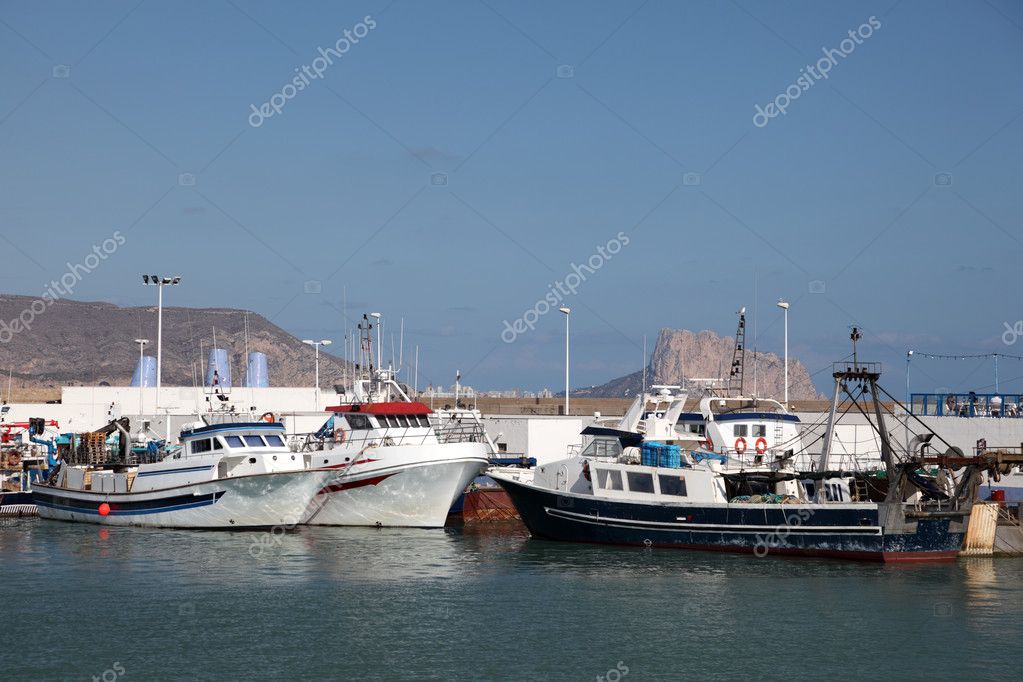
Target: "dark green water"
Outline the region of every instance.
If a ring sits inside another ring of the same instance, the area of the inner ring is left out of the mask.
[[[1023,560],[964,560],[952,565],[895,568],[851,563],[571,545],[528,540],[523,535],[445,531],[304,528],[292,534],[188,532],[106,528],[34,520],[4,521],[0,527],[0,594],[3,611],[0,678],[14,680],[237,680],[364,679],[663,680],[812,679],[1019,679],[1023,668]]]

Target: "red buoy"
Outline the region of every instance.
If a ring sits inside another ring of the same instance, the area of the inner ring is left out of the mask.
[[[110,507],[108,503],[104,502],[99,505],[98,511],[100,516],[107,516],[110,512]]]

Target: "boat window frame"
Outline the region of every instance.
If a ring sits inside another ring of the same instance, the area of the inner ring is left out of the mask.
[[[285,447],[286,445],[283,438],[278,434],[263,434],[264,439],[269,447]],[[275,439],[279,442],[275,444],[271,442],[271,438]]]
[[[347,422],[350,430],[370,430],[374,428],[368,415],[357,413],[348,413],[344,416]]]
[[[203,454],[211,451],[212,447],[210,442],[210,438],[204,438],[200,439],[196,439],[191,441],[189,445],[189,454]]]
[[[236,435],[229,435],[224,437],[226,445],[230,448],[241,448],[245,447],[244,442],[240,436]],[[237,441],[236,443],[233,441]]]
[[[677,475],[662,473],[658,473],[658,489],[662,495],[666,495],[674,497],[688,497],[686,480],[684,475]],[[681,484],[679,488],[682,492],[672,492],[666,491],[663,483],[665,480],[672,481],[677,481]]]
[[[767,434],[767,424],[753,424],[752,427],[752,438],[758,438],[762,437],[766,438]]]
[[[597,474],[597,478],[598,488],[605,490],[620,491],[624,491],[624,487],[621,469],[602,467],[595,467]],[[610,481],[610,486],[607,485]]]
[[[741,437],[745,438],[748,437],[748,424],[733,424],[733,437],[737,438]]]
[[[246,447],[267,447],[266,443],[263,439],[261,435],[257,434],[244,434],[242,437],[245,443]],[[256,439],[259,443],[252,443],[249,439]]]
[[[648,472],[640,471],[627,471],[625,477],[628,484],[628,488],[629,492],[648,494],[654,494],[656,490],[654,484],[653,474]],[[644,476],[649,483],[649,490],[640,489],[633,487],[633,479],[641,480]]]

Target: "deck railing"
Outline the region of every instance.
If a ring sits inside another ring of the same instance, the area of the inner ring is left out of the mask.
[[[994,418],[1023,418],[1023,394],[1003,394],[966,392],[968,393],[913,393],[910,397],[910,409],[912,414],[919,416],[993,417]]]

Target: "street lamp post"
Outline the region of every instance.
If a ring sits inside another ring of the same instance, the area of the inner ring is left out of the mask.
[[[569,355],[570,316],[571,308],[564,306],[558,309],[565,315],[566,324],[565,339],[565,415],[568,416],[570,408],[570,400]]]
[[[144,285],[152,285],[158,287],[158,318],[157,351],[156,397],[156,405],[154,409],[158,409],[159,405],[160,391],[162,380],[162,310],[163,288],[168,285],[178,285],[181,280],[181,276],[168,277],[153,275],[143,275],[143,281]]]
[[[789,384],[788,361],[788,313],[790,304],[782,299],[779,299],[777,306],[783,310],[784,318],[784,402],[787,410],[789,403]]]
[[[133,340],[139,345],[140,349],[139,374],[139,420],[141,425],[143,414],[143,398],[144,376],[144,347],[149,343],[149,339],[140,338]]]
[[[316,409],[319,410],[319,395],[320,391],[319,380],[319,350],[321,345],[326,346],[330,345],[332,341],[328,339],[323,339],[318,341],[307,339],[302,342],[315,347],[315,384],[316,388],[315,395],[315,401]]]

